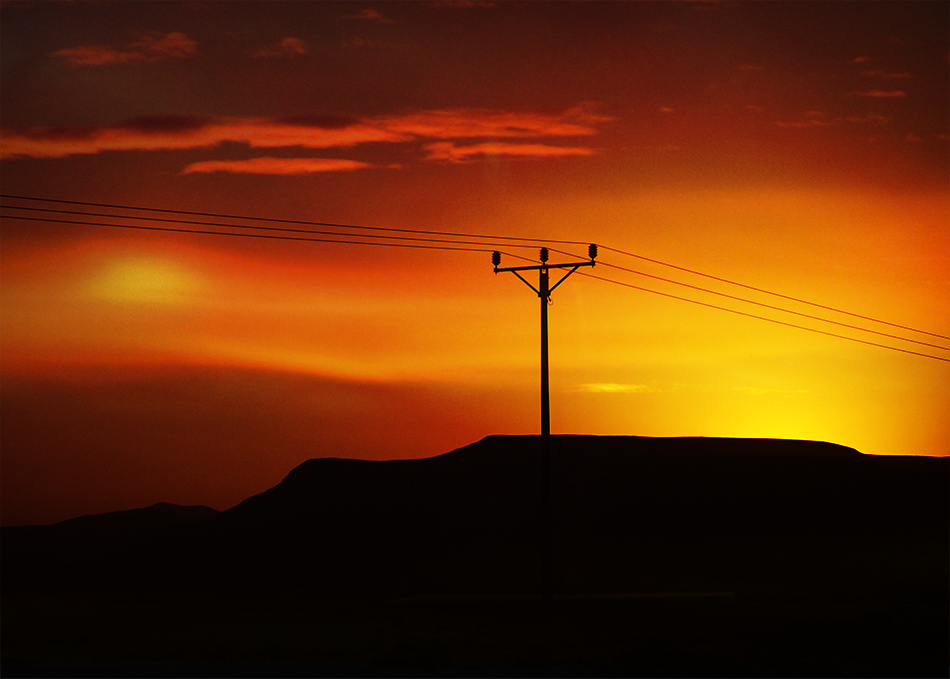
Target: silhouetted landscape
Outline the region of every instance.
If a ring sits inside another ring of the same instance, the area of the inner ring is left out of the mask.
[[[751,439],[556,436],[552,438],[553,605],[541,603],[541,493],[539,436],[492,436],[442,456],[415,460],[310,459],[292,470],[280,484],[225,511],[167,504],[74,519],[51,525],[2,528],[3,664],[6,676],[312,675],[811,676],[945,676],[948,664],[950,543],[948,458],[868,456],[849,448],[821,442]]]

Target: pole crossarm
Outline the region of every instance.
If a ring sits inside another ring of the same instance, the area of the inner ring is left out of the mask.
[[[506,267],[502,268],[495,266],[494,271],[496,274],[500,272],[509,272],[513,273],[529,287],[541,298],[543,293],[522,276],[519,272],[521,271],[538,270],[541,274],[546,276],[549,269],[562,269],[571,268],[568,272],[552,286],[548,289],[546,297],[550,298],[550,295],[562,282],[579,268],[583,266],[594,266],[596,261],[592,260],[585,262],[578,262],[555,264],[549,264],[545,263],[540,265],[511,267]]]
[[[592,259],[591,261],[556,264],[549,264],[545,263],[540,265],[509,267],[494,267],[494,273],[505,272],[515,272],[519,271],[577,267],[584,266],[592,266],[596,263]]]

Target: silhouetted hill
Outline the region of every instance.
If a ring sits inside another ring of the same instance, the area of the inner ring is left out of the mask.
[[[850,448],[817,442],[753,439],[556,436],[552,439],[554,578],[558,593],[698,591],[803,591],[887,588],[904,591],[945,590],[950,561],[947,458],[865,456]],[[63,551],[52,572],[3,532],[4,585],[44,577],[60,579],[71,573],[74,582],[275,587],[301,584],[328,595],[390,596],[457,593],[537,593],[540,588],[540,463],[539,436],[492,436],[442,456],[416,460],[378,461],[326,458],[308,460],[291,471],[280,484],[204,521],[166,528],[126,539],[106,558],[90,561]],[[59,529],[80,531],[80,523],[63,522]]]
[[[144,508],[81,516],[50,525],[33,525],[5,527],[1,528],[3,578],[7,583],[25,579],[55,583],[65,579],[70,581],[70,570],[79,573],[109,561],[128,550],[130,546],[142,541],[161,541],[163,531],[207,521],[218,515],[220,511],[204,506],[184,506],[161,502]]]
[[[196,523],[207,520],[217,515],[219,511],[203,505],[183,506],[164,502],[160,502],[145,508],[117,511],[94,515],[88,515],[66,520],[53,525],[63,530],[94,532],[116,532],[135,531]]]

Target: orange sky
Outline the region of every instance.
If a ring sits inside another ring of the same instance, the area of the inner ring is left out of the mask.
[[[203,212],[600,243],[595,275],[748,313],[950,359],[950,46],[947,3],[491,3],[10,3],[0,5],[0,167],[3,194]],[[538,432],[538,299],[511,274],[493,275],[488,254],[215,237],[29,221],[24,206],[91,211],[98,209],[4,198],[0,232],[2,523],[44,522],[165,501],[226,508],[277,483],[297,463],[316,456],[390,458],[434,456],[494,433]],[[795,329],[575,275],[556,291],[550,311],[552,430],[557,433],[782,437],[833,441],[868,453],[946,455],[950,450],[950,363]],[[605,246],[943,336],[918,334],[784,300],[612,252]],[[609,264],[936,345],[910,343],[755,306],[604,266]],[[535,258],[536,250],[504,246],[504,252]],[[551,245],[583,257],[586,248]]]

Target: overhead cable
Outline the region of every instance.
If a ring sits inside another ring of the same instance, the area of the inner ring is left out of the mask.
[[[742,283],[725,278],[690,269],[608,246],[602,246],[603,249],[623,255],[639,259],[663,266],[675,269],[721,282],[800,303],[847,315],[858,318],[944,339],[950,339],[950,336],[943,335],[923,330],[844,310],[839,308],[810,301]]]
[[[3,215],[2,218],[40,222],[131,229],[140,230],[171,232],[193,234],[294,241],[392,247],[438,250],[451,250],[475,252],[490,252],[489,248],[461,247],[451,247],[447,245],[426,245],[415,243],[401,243],[346,240],[342,239],[312,238],[294,236],[253,233],[201,230],[172,227],[151,226],[136,224],[121,224],[75,220],[46,218],[31,216]],[[516,256],[509,253],[505,253],[509,256]]]
[[[601,261],[597,261],[600,265],[676,285],[738,301],[810,319],[877,335],[938,349],[950,351],[950,347],[935,344],[879,331],[821,317],[741,297],[651,274]],[[574,256],[570,253],[557,250],[562,254]]]
[[[950,358],[941,357],[868,341],[786,322],[719,306],[700,301],[650,289],[584,272],[578,272],[580,275],[629,288],[696,304],[714,309],[795,328],[864,344],[892,350],[945,362],[950,362]]]
[[[40,202],[47,202],[105,208],[242,220],[249,221],[279,223],[381,232],[409,233],[434,236],[445,236],[455,238],[474,238],[492,240],[517,241],[525,243],[542,243],[566,245],[586,245],[587,242],[485,234],[369,226],[338,223],[287,219],[205,212],[200,212],[105,203],[47,198],[9,194],[0,194],[4,198]],[[950,336],[940,334],[849,311],[833,306],[810,301],[797,297],[738,282],[731,279],[680,266],[613,247],[601,245],[604,250],[631,257],[731,285],[856,318],[942,339],[950,339]],[[820,319],[826,322],[853,327],[824,319]],[[788,312],[813,318],[804,314],[788,310]],[[917,341],[900,338],[912,342]],[[865,331],[880,334],[870,330]]]
[[[482,252],[497,249],[497,243],[416,237],[390,236],[347,233],[198,221],[85,212],[4,205],[5,208],[82,216],[97,216],[120,220],[127,219],[231,228],[288,232],[322,236],[337,236],[340,238],[307,237],[256,233],[241,233],[138,224],[121,224],[106,222],[46,218],[33,216],[5,215],[5,218],[28,221],[195,234],[354,245],[370,245],[420,249]],[[598,261],[604,266],[739,301],[853,329],[943,350],[950,350],[945,347],[815,316],[684,283],[604,262]],[[590,274],[584,274],[596,279],[749,317],[862,343],[944,361],[948,359],[849,337],[714,305]],[[447,232],[436,232],[390,229],[382,229],[388,230],[441,235],[454,235]],[[218,217],[226,216],[210,213],[189,213],[182,211],[152,209],[147,210],[191,214],[206,214]],[[526,261],[535,261],[530,258],[505,252],[507,256]],[[387,243],[369,240],[352,240],[353,238],[370,239],[386,239]],[[551,248],[556,252],[570,256],[576,256],[571,253]],[[527,247],[509,242],[508,247]],[[80,201],[53,201],[49,202],[78,203]],[[98,204],[107,207],[127,207]],[[934,333],[916,331],[940,337]],[[481,247],[459,247],[455,246],[485,246]],[[262,221],[291,221],[287,220],[266,220]],[[413,242],[390,242],[394,240]],[[617,251],[606,246],[606,250]]]
[[[467,238],[474,238],[521,241],[533,243],[554,243],[566,245],[587,245],[586,242],[484,234],[411,229],[391,227],[379,227],[338,223],[236,215],[221,213],[200,212],[146,207],[101,203],[0,194],[2,198],[69,204],[95,207],[186,215],[264,222],[306,225],[334,228],[357,229],[377,231],[422,234]]]
[[[256,226],[219,222],[213,222],[155,217],[149,217],[65,210],[46,208],[11,206],[1,206],[9,209],[92,217],[103,217],[119,219],[195,225],[252,230],[338,236],[350,238],[368,238],[437,243],[481,245],[496,247],[497,244],[478,241],[385,235],[349,233],[345,232],[281,227]],[[534,245],[511,243],[505,247],[534,248]]]

